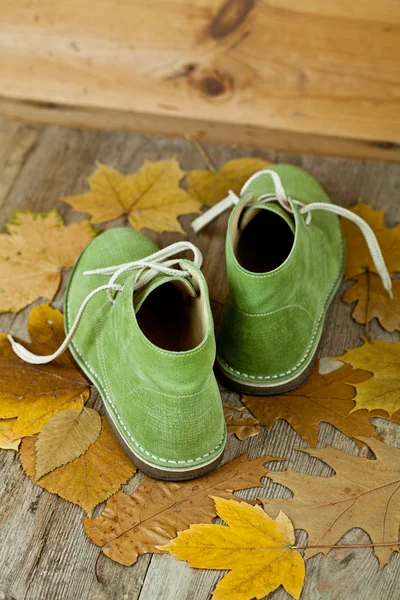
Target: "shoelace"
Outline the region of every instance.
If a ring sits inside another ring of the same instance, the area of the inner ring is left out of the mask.
[[[160,273],[172,276],[187,277],[191,275],[187,269],[177,269],[172,267],[180,263],[181,258],[167,259],[177,254],[189,250],[193,252],[194,258],[192,262],[199,270],[202,265],[202,255],[199,249],[189,242],[184,241],[175,243],[143,259],[127,263],[83,272],[84,276],[97,275],[111,275],[108,283],[98,287],[88,294],[82,303],[71,328],[63,343],[53,354],[44,356],[36,355],[14,340],[12,336],[7,335],[13,350],[18,357],[31,364],[45,364],[50,362],[66,351],[76,332],[84,312],[90,300],[100,292],[106,291],[108,299],[111,303],[115,302],[114,294],[123,290],[123,285],[116,283],[120,275],[128,271],[142,269],[135,281],[134,291],[141,289]]]
[[[379,244],[373,231],[369,225],[360,217],[351,211],[343,207],[331,204],[320,202],[306,204],[300,201],[290,198],[295,205],[299,208],[299,213],[306,216],[306,223],[310,224],[312,216],[311,213],[316,210],[324,210],[349,219],[359,227],[367,243],[374,265],[382,281],[383,286],[387,290],[390,297],[392,298],[392,282],[385,263]],[[293,212],[279,175],[274,171],[266,169],[251,177],[243,187],[240,193],[241,197],[245,193],[248,185],[261,173],[268,174],[272,178],[275,190],[274,193],[266,193],[257,198],[256,204],[277,201],[284,210],[292,214]],[[226,210],[239,202],[240,198],[230,190],[228,196],[214,206],[192,222],[192,228],[196,233],[218,216]]]

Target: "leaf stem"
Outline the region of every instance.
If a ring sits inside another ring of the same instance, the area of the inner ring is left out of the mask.
[[[192,143],[202,157],[210,171],[215,172],[216,170],[207,153],[200,143],[199,143],[197,139],[192,136],[188,133],[187,132],[184,136],[186,139]]]
[[[341,544],[331,545],[327,544],[323,545],[324,544],[316,545],[299,545],[291,546],[292,549],[306,549],[329,548],[331,549],[336,548],[358,548],[377,547],[381,547],[400,546],[399,540],[394,542],[371,543],[357,544]]]

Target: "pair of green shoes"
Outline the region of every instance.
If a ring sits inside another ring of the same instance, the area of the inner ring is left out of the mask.
[[[219,390],[213,370],[214,361],[225,385],[240,392],[263,395],[283,393],[296,387],[307,377],[316,355],[328,307],[342,279],[345,259],[344,241],[338,215],[350,218],[360,226],[385,287],[391,294],[391,282],[375,236],[367,224],[354,213],[332,204],[318,183],[304,171],[289,165],[275,165],[256,173],[244,186],[239,198],[234,193],[194,221],[193,228],[197,231],[233,203],[226,239],[226,254],[229,294],[223,311],[217,351],[207,284],[201,270],[201,252],[189,242],[179,242],[159,251],[144,235],[127,228],[112,229],[95,238],[79,257],[70,278],[65,298],[65,320],[66,340],[55,354],[42,357],[34,355],[10,338],[16,353],[24,360],[37,364],[52,361],[69,346],[78,364],[99,389],[109,421],[123,448],[137,466],[150,475],[161,479],[182,480],[201,476],[215,468],[222,458],[226,441],[226,430]],[[193,250],[193,261],[176,257],[185,250]]]

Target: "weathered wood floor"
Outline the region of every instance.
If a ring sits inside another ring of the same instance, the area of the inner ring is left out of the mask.
[[[192,570],[169,556],[142,556],[134,567],[124,568],[101,555],[98,565],[102,584],[96,580],[94,566],[99,551],[85,536],[81,522],[84,511],[35,486],[23,473],[17,455],[10,451],[0,451],[0,600],[207,600],[220,576],[218,572]],[[85,178],[92,173],[95,161],[99,160],[127,172],[137,170],[145,158],[155,160],[176,155],[185,169],[204,167],[203,160],[191,143],[182,139],[168,139],[131,134],[87,131],[51,127],[29,127],[0,121],[0,205],[2,226],[15,208],[43,211],[57,206],[67,223],[83,218],[58,199],[85,189]],[[388,225],[400,221],[400,167],[382,163],[367,163],[265,152],[210,145],[207,150],[216,167],[230,158],[254,154],[274,161],[298,164],[316,176],[337,203],[348,207],[359,197],[376,208],[386,208]],[[371,549],[332,550],[326,559],[319,555],[308,561],[303,600],[397,600],[399,596],[400,554],[393,555],[389,565],[381,572]],[[226,462],[248,450],[251,457],[267,454],[287,457],[289,467],[318,475],[329,475],[332,471],[325,465],[294,451],[304,443],[285,421],[277,421],[271,429],[246,442],[230,438],[225,458]],[[225,292],[224,249],[223,245],[226,219],[224,215],[199,237],[191,236],[204,252],[206,274],[217,313]],[[339,356],[345,349],[359,344],[364,329],[350,320],[351,306],[343,304],[337,296],[330,313],[321,348],[321,356]],[[331,444],[352,454],[360,452],[354,443],[331,426],[323,424],[320,429],[319,445]],[[7,314],[0,317],[0,330],[23,336],[28,310],[17,316]],[[376,418],[375,423],[388,443],[400,445],[400,427]],[[241,495],[248,497],[270,494],[289,497],[288,491],[267,481],[263,492],[253,490]],[[360,530],[354,530],[343,539],[345,543],[369,542],[368,536]],[[148,232],[162,246],[180,238],[177,234],[158,235]],[[385,334],[374,322],[372,329],[375,338],[396,340],[396,336]],[[274,600],[286,600],[290,597],[281,588],[269,597]],[[126,488],[132,490],[139,485],[142,476],[137,474]],[[91,401],[100,407],[100,401],[95,393]],[[61,291],[54,304],[61,308]],[[186,230],[192,217],[183,217]],[[232,393],[230,401],[239,399]]]

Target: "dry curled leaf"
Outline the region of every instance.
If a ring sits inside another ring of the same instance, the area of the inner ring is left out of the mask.
[[[182,532],[168,544],[160,549],[167,551],[178,559],[188,561],[190,567],[205,569],[229,570],[228,574],[218,583],[212,595],[215,600],[250,600],[254,598],[260,599],[265,597],[282,585],[289,594],[298,599],[303,588],[305,573],[305,565],[303,557],[292,547],[295,542],[294,528],[288,517],[281,511],[274,520],[258,506],[252,506],[245,502],[240,502],[214,497],[217,514],[229,527],[215,524],[207,525],[191,525],[190,529]]]
[[[244,440],[257,435],[260,433],[260,422],[256,419],[243,407],[238,408],[224,403],[223,407],[225,420],[226,422],[228,434],[233,434],[240,440]]]
[[[20,458],[25,472],[36,484],[50,492],[58,495],[65,500],[82,507],[89,515],[97,504],[104,501],[117,491],[121,485],[127,482],[136,470],[133,464],[123,452],[105,418],[103,416],[101,433],[96,442],[90,446],[87,452],[72,462],[58,468],[35,481],[35,451],[36,437],[27,437],[23,439],[20,450]]]
[[[380,438],[370,421],[372,416],[385,416],[384,411],[375,411],[371,413],[365,410],[357,410],[351,413],[355,406],[356,387],[367,384],[371,377],[371,373],[365,370],[353,369],[348,365],[344,365],[340,368],[325,374],[319,373],[319,366],[317,361],[312,372],[305,382],[296,389],[285,394],[267,397],[243,396],[242,401],[262,424],[270,427],[276,419],[285,419],[302,438],[311,446],[315,446],[318,440],[319,423],[328,422],[353,439],[362,436]],[[370,369],[368,363],[364,362],[363,367]],[[357,408],[367,408],[363,406],[357,404]],[[396,420],[400,422],[400,413]]]
[[[185,482],[167,482],[146,478],[142,484],[131,496],[121,492],[110,498],[103,513],[94,519],[84,518],[84,526],[89,539],[101,548],[104,554],[116,562],[128,566],[134,564],[140,554],[161,552],[156,547],[170,541],[178,531],[185,529],[192,523],[210,523],[216,515],[215,506],[209,495],[217,494],[225,498],[234,498],[233,491],[254,487],[261,487],[260,480],[269,471],[262,465],[271,460],[283,460],[265,456],[249,461],[246,453],[238,458],[215,470],[210,474],[197,479]]]
[[[376,317],[383,328],[389,331],[393,331],[400,328],[399,310],[400,306],[400,282],[393,280],[393,300],[382,285],[363,235],[358,227],[352,222],[347,219],[342,219],[342,225],[345,235],[347,255],[345,279],[357,279],[356,283],[344,293],[343,298],[344,302],[357,302],[352,316],[358,323],[366,323]],[[378,211],[360,202],[351,208],[353,212],[365,220],[374,231],[390,274],[400,271],[400,224],[392,228],[386,228],[384,222],[384,211]]]
[[[342,300],[347,303],[357,302],[352,314],[353,319],[358,323],[364,324],[369,322],[372,318],[377,318],[381,326],[387,331],[392,332],[400,329],[400,280],[392,280],[392,287],[393,299],[383,287],[380,277],[376,274],[369,271],[357,277],[356,283],[343,294]]]
[[[89,180],[91,189],[89,193],[67,197],[63,199],[76,210],[82,212],[90,214],[94,223],[101,223],[125,216],[133,228],[140,230],[146,227],[158,231],[183,231],[177,217],[183,214],[199,212],[200,206],[197,201],[178,185],[185,174],[181,169],[176,158],[154,162],[146,161],[138,172],[126,176],[115,169],[99,163],[97,170]]]
[[[0,418],[16,418],[13,434],[14,439],[37,433],[53,415],[63,410],[80,409],[89,396],[88,381],[75,364],[70,353],[66,352],[51,363],[42,365],[30,365],[18,358],[13,351],[6,335],[0,333]],[[46,304],[42,304],[33,308],[30,313],[28,329],[32,342],[24,345],[31,351],[38,354],[52,354],[64,340],[63,315]]]
[[[266,167],[270,163],[260,158],[247,157],[228,160],[218,171],[200,170],[193,170],[188,173],[186,180],[189,192],[192,196],[196,198],[201,205],[213,205],[227,196],[229,189],[239,195],[241,189],[248,178],[256,172]]]
[[[96,441],[100,434],[102,426],[100,415],[94,409],[83,407],[80,409],[63,411],[54,415],[43,427],[38,436],[36,443],[36,480],[57,468],[71,462],[86,452],[90,445]]]
[[[308,532],[308,545],[332,545],[337,543],[343,535],[353,528],[360,528],[366,531],[374,544],[394,542],[393,546],[381,547],[375,546],[374,551],[382,567],[389,561],[391,553],[398,550],[398,538],[400,519],[400,449],[388,446],[383,442],[370,438],[361,438],[362,442],[368,445],[375,455],[376,460],[355,457],[332,447],[304,450],[308,454],[324,462],[334,469],[335,475],[328,477],[320,477],[292,471],[270,472],[268,476],[276,483],[283,485],[294,492],[294,497],[288,500],[260,498],[266,511],[272,516],[276,515],[282,510],[288,515],[296,529],[303,529]],[[327,554],[330,548],[308,548],[304,556],[308,558],[320,552]]]
[[[62,269],[72,267],[75,259],[95,234],[87,220],[65,226],[57,210],[53,210],[47,213],[15,212],[12,218],[5,226],[8,233],[0,234],[0,270],[1,274],[0,297],[0,312],[10,311],[17,312],[37,299],[42,298],[52,300],[57,292],[61,279]]]
[[[356,405],[353,410],[363,409],[372,410],[379,409],[387,412],[393,420],[393,414],[400,410],[400,342],[367,341],[360,347],[349,350],[340,359],[357,369],[367,369],[373,372],[373,377],[366,381],[355,384],[357,390]]]
[[[17,419],[0,419],[0,449],[13,450],[17,451],[19,447],[21,440],[19,439],[14,440],[13,431],[14,427],[16,423]]]

